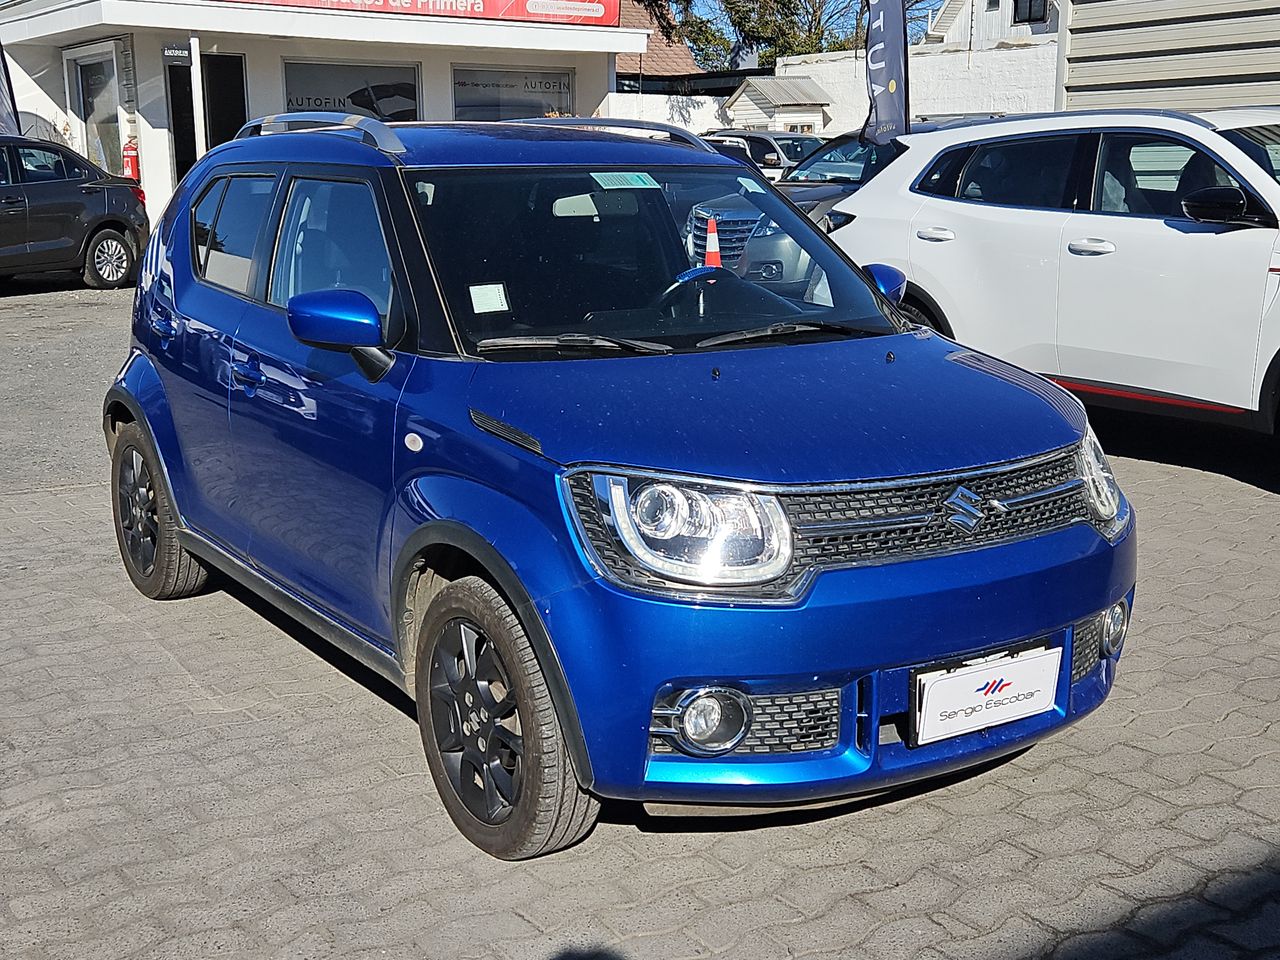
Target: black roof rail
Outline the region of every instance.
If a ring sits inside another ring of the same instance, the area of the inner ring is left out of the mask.
[[[622,118],[550,117],[533,117],[501,121],[507,123],[569,127],[587,130],[608,130],[613,129],[647,131],[666,134],[674,141],[706,152],[717,153],[703,139],[683,128],[670,124],[658,122]]]
[[[269,128],[280,128],[274,132],[294,132],[307,131],[331,133],[347,136],[357,136],[364,142],[385,153],[398,155],[406,152],[406,148],[398,136],[383,122],[370,117],[329,112],[297,112],[273,115],[251,120],[240,129],[234,139],[244,139],[273,132]]]

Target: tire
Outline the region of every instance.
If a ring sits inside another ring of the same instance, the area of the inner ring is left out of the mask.
[[[933,330],[945,336],[948,334],[941,324],[928,312],[912,301],[904,301],[898,305],[899,311],[907,316],[912,322]]]
[[[134,423],[126,423],[119,428],[113,449],[111,477],[114,524],[122,561],[134,586],[148,598],[162,600],[188,597],[200,591],[207,581],[207,569],[178,543],[176,515],[157,457],[140,428]]]
[[[420,731],[432,777],[446,810],[461,833],[484,852],[503,860],[527,859],[569,847],[589,833],[599,815],[599,802],[579,786],[574,774],[559,721],[538,662],[518,618],[494,588],[479,577],[467,577],[446,585],[429,605],[419,632],[415,683]]]
[[[131,244],[125,236],[113,229],[103,229],[93,236],[86,249],[82,275],[87,285],[96,289],[119,289],[132,284],[136,258]]]

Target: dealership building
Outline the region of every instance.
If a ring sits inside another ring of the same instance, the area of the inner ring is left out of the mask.
[[[365,114],[392,120],[491,120],[552,114],[591,115],[614,87],[617,55],[644,53],[650,31],[620,24],[619,5],[629,0],[120,0],[11,0],[0,4],[0,41],[8,58],[24,133],[66,143],[113,173],[126,170],[125,154],[137,149],[141,181],[154,219],[183,175],[206,149],[230,139],[249,118],[291,111],[329,110]]]

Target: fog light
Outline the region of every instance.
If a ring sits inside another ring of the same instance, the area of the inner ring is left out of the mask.
[[[731,751],[739,744],[749,728],[751,717],[750,700],[739,691],[729,688],[699,688],[684,692],[676,703],[674,721],[678,744],[683,751],[698,756],[713,756]]]
[[[1108,609],[1103,617],[1101,647],[1103,656],[1110,657],[1115,655],[1120,651],[1125,639],[1129,623],[1129,609],[1127,601],[1121,600]]]

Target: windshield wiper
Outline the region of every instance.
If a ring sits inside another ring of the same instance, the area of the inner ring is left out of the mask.
[[[476,350],[480,353],[514,350],[559,350],[608,349],[639,354],[668,354],[674,349],[666,344],[627,338],[571,333],[554,336],[514,336],[491,338],[480,341],[476,344]]]
[[[862,337],[874,335],[871,332],[835,322],[819,320],[804,320],[793,322],[780,322],[763,327],[726,333],[711,337],[698,342],[696,346],[700,348],[756,340],[782,338],[814,332],[835,332],[852,337]]]

